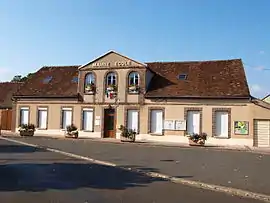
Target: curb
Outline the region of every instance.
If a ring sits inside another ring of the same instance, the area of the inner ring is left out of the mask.
[[[222,186],[211,184],[204,183],[197,181],[193,181],[181,178],[179,178],[159,173],[153,172],[146,172],[142,170],[133,168],[122,167],[110,162],[103,161],[95,159],[88,157],[78,155],[47,147],[42,147],[38,145],[26,143],[26,142],[19,141],[4,137],[0,137],[0,139],[24,145],[30,146],[35,148],[44,149],[48,151],[61,154],[67,156],[79,159],[85,160],[89,162],[112,167],[117,167],[123,169],[123,170],[132,171],[151,177],[156,178],[161,178],[165,180],[169,181],[173,183],[180,184],[197,188],[209,190],[216,192],[221,192],[227,194],[234,195],[239,197],[252,199],[259,200],[265,202],[270,203],[270,195],[268,195],[257,193],[252,192],[239,189]]]

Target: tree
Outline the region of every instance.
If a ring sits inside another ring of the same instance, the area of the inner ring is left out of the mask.
[[[33,75],[35,73],[28,73],[30,74],[26,74],[28,75],[23,77],[20,75],[15,75],[11,81],[12,82],[24,82],[25,81]]]

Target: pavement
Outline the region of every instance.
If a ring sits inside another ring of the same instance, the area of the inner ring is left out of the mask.
[[[51,152],[44,149],[31,147],[0,139],[0,197],[1,203],[27,203],[31,202],[48,203],[52,202],[57,203],[75,203],[110,202],[114,203],[129,202],[157,203],[161,202],[165,203],[184,202],[192,203],[199,202],[214,202],[225,203],[229,202],[242,203],[260,202],[253,199],[248,199],[217,192],[191,187],[185,185],[173,183],[160,178],[155,178],[131,171],[124,170],[118,167],[105,166]],[[103,156],[100,158],[114,158],[114,161],[124,161],[120,156],[117,160],[113,151],[120,147],[121,154],[126,156],[126,161],[132,162],[135,157],[140,157],[141,161],[147,162],[149,157],[146,153],[144,157],[141,154],[146,152],[144,148],[140,147],[124,145],[117,145],[110,143],[94,143],[90,141],[74,140],[63,140],[39,138],[15,138],[30,143],[38,143],[42,145],[53,145],[58,148],[65,149],[81,154],[81,153],[96,156]],[[170,164],[169,160],[160,161],[160,162]],[[154,151],[148,149],[151,156],[153,156]],[[164,154],[170,155],[165,149]],[[163,156],[158,158],[163,160]],[[161,147],[159,150],[164,151]],[[155,155],[157,158],[160,154]]]
[[[29,143],[61,150],[83,156],[103,161],[114,163],[118,166],[142,170],[148,172],[150,171],[164,174],[175,177],[212,184],[229,187],[270,195],[270,180],[269,176],[270,160],[270,156],[265,154],[250,153],[243,151],[227,150],[212,148],[205,148],[195,147],[191,148],[148,145],[133,143],[118,144],[117,143],[93,141],[88,139],[55,139],[47,137],[25,137],[13,136],[12,139],[19,140]]]
[[[244,146],[240,145],[228,145],[224,146],[220,145],[221,146],[215,145],[210,145],[206,143],[202,148],[209,148],[221,150],[227,150],[242,151],[255,153],[264,154],[269,154],[270,156],[270,147],[261,148],[257,147]],[[177,147],[194,148],[194,146],[190,146],[189,144],[185,143],[166,142],[162,142],[145,140],[138,140],[137,139],[136,144],[145,145],[169,147]],[[117,139],[111,138],[105,138],[107,139],[99,138],[87,138],[83,137],[85,138],[78,138],[81,140],[89,140],[99,142],[106,142],[118,144],[126,144]],[[17,133],[12,132],[8,131],[2,131],[2,136],[7,136],[16,137],[20,135]],[[67,139],[63,136],[59,135],[50,135],[49,134],[50,138],[59,139]],[[49,137],[43,134],[35,134],[36,137],[41,137],[46,138]],[[196,148],[198,148],[197,145]]]

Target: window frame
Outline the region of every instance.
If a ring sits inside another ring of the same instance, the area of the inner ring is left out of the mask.
[[[135,133],[139,134],[140,132],[140,109],[137,107],[126,107],[125,110],[125,125],[127,129],[128,127],[128,122],[129,122],[128,118],[128,114],[130,110],[133,111],[137,111],[138,113],[138,121],[137,132]]]
[[[63,121],[64,116],[63,116],[65,111],[71,111],[71,124],[73,124],[73,116],[74,110],[73,112],[73,107],[61,107],[61,109],[60,114],[61,112],[60,117],[61,117],[60,120],[60,129],[64,130],[65,132],[66,128],[65,126],[65,129],[63,125],[64,123],[64,119]]]
[[[39,107],[41,106],[37,107],[37,125],[36,125],[38,129],[43,130],[47,130],[48,128],[48,107]],[[46,120],[46,128],[41,128],[40,125],[40,111],[45,111],[45,109],[47,113]]]
[[[160,136],[163,136],[164,134],[164,129],[165,113],[165,107],[149,107],[148,110],[148,134]],[[162,131],[163,132],[159,133],[152,132],[152,111],[154,110],[158,110],[162,112]]]
[[[94,120],[95,112],[95,111],[93,107],[82,107],[81,110],[81,130],[85,132],[94,132],[94,124],[95,118]],[[92,112],[93,115],[92,120],[92,129],[90,130],[85,130],[84,121],[84,112]]]
[[[20,127],[22,124],[22,112],[23,110],[27,110],[28,112],[28,119],[27,124],[30,124],[30,107],[26,106],[28,107],[22,106],[24,107],[20,107],[19,110],[19,122],[18,123]]]
[[[117,74],[114,72],[109,72],[108,74],[107,72],[106,79],[106,86],[115,85],[116,87],[118,82],[117,79]],[[108,82],[110,81],[110,83]],[[114,81],[114,85],[113,83]],[[110,80],[109,79],[110,77]]]

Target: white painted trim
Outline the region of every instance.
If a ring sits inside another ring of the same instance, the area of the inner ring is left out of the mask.
[[[38,110],[44,110],[42,111],[46,110],[47,112],[48,108],[46,107],[38,107]]]
[[[132,61],[146,67],[147,65],[145,63],[139,62],[124,55],[119,53],[120,52],[113,51],[115,50],[111,50],[107,52],[106,53],[101,55],[98,57],[97,57],[93,60],[92,60],[85,64],[80,66],[79,68],[78,66],[78,70],[79,70],[92,63],[95,61],[99,60],[100,59],[109,54],[113,53],[118,55],[122,57]]]
[[[29,110],[29,107],[20,107],[20,110]]]
[[[61,108],[62,111],[72,111],[72,108],[66,107]]]
[[[82,111],[93,111],[93,108],[83,108]]]

